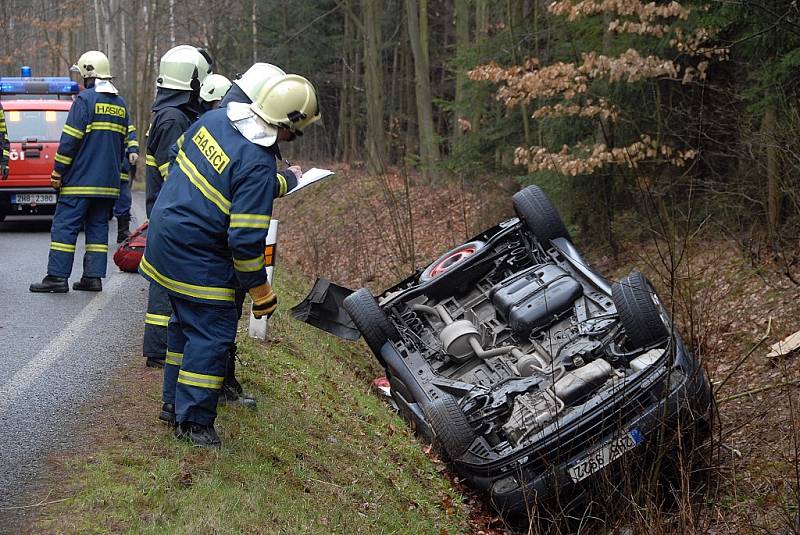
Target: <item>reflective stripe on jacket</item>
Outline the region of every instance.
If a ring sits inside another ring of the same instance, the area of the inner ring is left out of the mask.
[[[230,124],[225,109],[208,112],[188,129],[156,204],[151,213],[147,248],[139,270],[145,277],[178,296],[201,302],[216,304],[234,301],[235,288],[251,288],[267,282],[264,257],[264,245],[271,218],[273,200],[282,188],[276,175],[276,161],[274,149],[267,149],[249,142]]]
[[[179,137],[191,124],[193,119],[178,107],[167,106],[153,113],[151,124],[147,136],[147,149],[145,159],[148,189],[146,203],[150,211],[158,196],[169,169],[169,150]]]
[[[7,165],[10,157],[9,144],[7,138],[7,131],[3,108],[0,103],[0,165]]]
[[[121,165],[121,161],[126,155],[126,140],[128,133],[129,117],[127,107],[122,97],[114,94],[96,92],[93,86],[81,92],[76,98],[71,107],[63,130],[55,159],[54,170],[62,175],[61,195],[72,195],[84,197],[115,197],[119,196]]]

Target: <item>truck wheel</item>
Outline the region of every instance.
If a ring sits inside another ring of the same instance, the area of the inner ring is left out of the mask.
[[[539,186],[531,185],[513,195],[512,200],[515,212],[526,225],[529,231],[534,237],[545,245],[552,239],[561,238],[571,239],[562,218],[550,200]]]
[[[650,283],[642,273],[634,271],[622,280],[612,285],[612,297],[620,318],[622,325],[626,332],[628,349],[634,349],[647,346],[666,339],[670,333],[667,323],[664,309],[655,291]]]
[[[344,299],[343,306],[361,333],[372,352],[383,362],[379,352],[387,340],[395,341],[399,339],[399,335],[385,313],[380,307],[377,301],[368,289],[362,287]]]
[[[452,460],[457,459],[467,451],[477,436],[469,424],[455,397],[443,391],[438,399],[433,400],[427,409],[428,420],[434,434],[434,444],[443,449]]]

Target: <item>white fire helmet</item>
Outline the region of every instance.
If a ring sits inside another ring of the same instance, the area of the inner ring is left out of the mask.
[[[251,106],[251,108],[259,117],[272,126],[284,128],[298,135],[302,135],[304,128],[320,119],[319,105],[316,92],[312,84],[305,78],[298,75],[290,74],[272,80],[263,87]]]
[[[219,74],[213,73],[204,78],[200,88],[200,98],[204,101],[209,103],[221,100],[231,87],[231,81],[227,78]]]
[[[261,89],[272,79],[281,76],[287,75],[280,67],[267,63],[255,63],[243,74],[239,78],[234,80],[235,84],[240,87],[252,103],[256,99]]]
[[[211,58],[205,50],[189,45],[179,45],[166,52],[161,58],[159,75],[157,79],[157,86],[163,88],[190,91],[199,91],[202,83],[211,72]]]
[[[76,64],[71,67],[70,71],[79,73],[84,78],[112,79],[108,57],[103,52],[95,50],[90,50],[81,55]]]

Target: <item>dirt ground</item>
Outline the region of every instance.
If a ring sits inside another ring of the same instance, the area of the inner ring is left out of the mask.
[[[799,531],[798,516],[800,473],[798,458],[800,355],[796,352],[784,358],[768,359],[769,346],[800,329],[800,248],[798,241],[778,252],[768,248],[753,249],[744,237],[705,230],[681,237],[622,243],[616,258],[590,248],[583,253],[599,271],[616,280],[636,268],[649,276],[670,308],[688,345],[707,369],[720,408],[714,452],[715,483],[702,500],[679,514],[692,516],[691,531],[698,533],[795,533]],[[484,188],[479,184],[421,185],[417,179],[395,172],[381,178],[370,178],[360,169],[338,168],[336,178],[280,203],[277,214],[282,221],[279,261],[298,265],[306,274],[325,277],[349,287],[367,286],[377,292],[426,265],[443,252],[512,214],[510,198],[515,186]],[[491,513],[477,505],[473,525],[477,532],[504,533]],[[670,523],[669,514],[658,532],[671,533],[686,532],[686,524]],[[651,528],[633,523],[619,532],[653,532]]]

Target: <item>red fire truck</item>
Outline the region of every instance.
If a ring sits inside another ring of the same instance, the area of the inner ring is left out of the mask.
[[[0,77],[0,103],[4,111],[10,145],[9,175],[5,181],[0,176],[0,222],[10,215],[44,214],[49,216],[54,213],[57,198],[55,190],[50,187],[50,177],[63,126],[74,97],[80,90],[79,85],[68,78],[56,77],[35,78],[29,77],[29,70],[23,69],[23,77]]]

